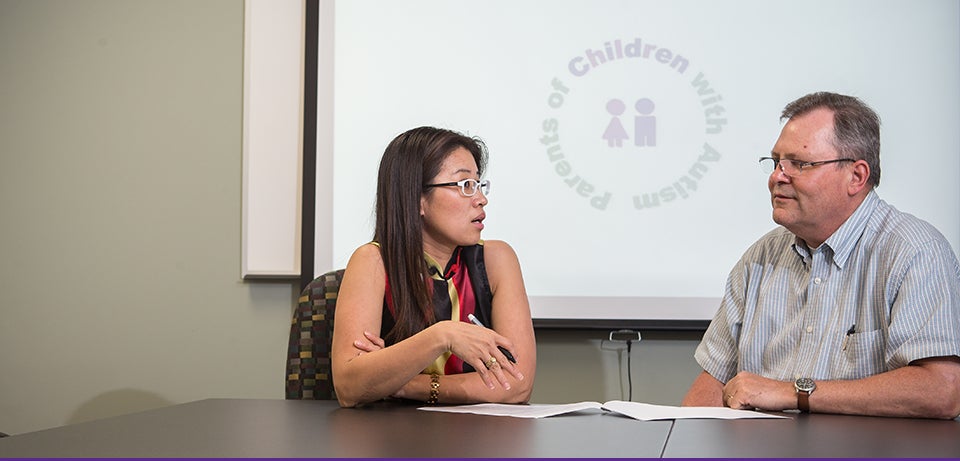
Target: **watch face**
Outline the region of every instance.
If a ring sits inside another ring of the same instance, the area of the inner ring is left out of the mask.
[[[815,382],[809,378],[800,378],[795,381],[795,386],[798,392],[799,391],[810,393],[816,388]]]

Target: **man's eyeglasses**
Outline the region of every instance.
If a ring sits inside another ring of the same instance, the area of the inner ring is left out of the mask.
[[[768,175],[774,172],[778,165],[782,172],[789,176],[798,176],[807,168],[827,164],[846,161],[855,162],[855,159],[843,158],[822,161],[808,162],[790,159],[767,157],[760,157],[759,162],[761,170]]]
[[[464,179],[459,181],[453,182],[430,184],[425,185],[424,188],[454,186],[458,186],[462,194],[467,197],[471,197],[475,195],[478,190],[485,196],[489,194],[490,188],[490,181],[486,179],[479,181],[472,179]]]

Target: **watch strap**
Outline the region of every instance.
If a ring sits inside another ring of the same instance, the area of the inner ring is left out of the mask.
[[[809,403],[809,399],[810,393],[806,391],[797,391],[798,409],[803,413],[810,413]]]

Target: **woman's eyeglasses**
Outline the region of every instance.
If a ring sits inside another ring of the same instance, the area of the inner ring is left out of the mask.
[[[479,181],[472,179],[464,179],[459,181],[453,182],[430,184],[425,185],[424,188],[455,186],[459,187],[462,195],[469,197],[474,196],[478,190],[485,196],[489,194],[490,188],[490,181],[486,179]]]

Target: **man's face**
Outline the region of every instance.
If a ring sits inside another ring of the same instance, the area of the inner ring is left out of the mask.
[[[851,171],[851,161],[804,167],[799,174],[787,175],[778,166],[770,175],[768,182],[773,210],[773,220],[786,228],[802,239],[811,247],[817,247],[838,229],[851,213],[848,184]],[[810,162],[830,160],[841,158],[834,145],[833,111],[822,108],[791,118],[784,126],[771,154],[774,158]]]

